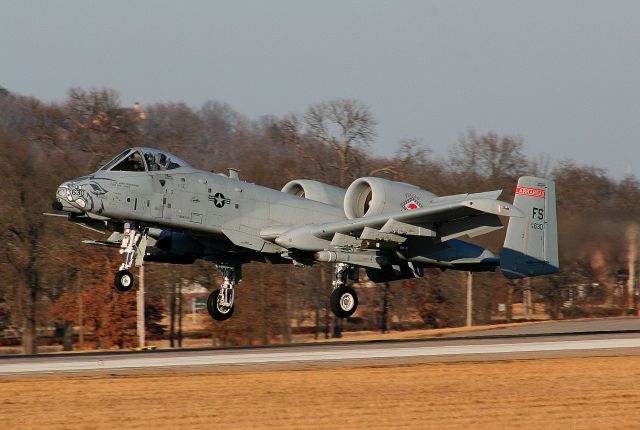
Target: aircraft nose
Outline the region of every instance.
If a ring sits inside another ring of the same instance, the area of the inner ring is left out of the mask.
[[[56,191],[56,201],[52,205],[52,209],[70,212],[79,213],[83,212],[84,205],[86,207],[86,202],[82,195],[83,194],[81,189],[71,181],[68,181],[61,184]]]
[[[57,188],[56,195],[56,199],[59,201],[63,200],[61,199],[66,199],[67,191],[69,188],[68,184],[70,183],[68,182],[64,182]]]
[[[72,196],[72,191],[75,187],[71,186],[71,182],[68,181],[61,184],[58,188],[56,192],[56,200],[61,203],[69,202],[73,201]]]

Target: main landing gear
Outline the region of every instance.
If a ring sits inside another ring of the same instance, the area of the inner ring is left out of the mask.
[[[346,283],[348,279],[357,280],[358,272],[357,267],[344,263],[337,263],[335,266],[335,280],[332,282],[333,290],[330,296],[330,306],[333,313],[340,318],[348,318],[354,314],[358,305],[358,297],[354,289]],[[221,321],[227,320],[232,316],[235,309],[234,294],[235,285],[241,280],[241,265],[221,265],[217,267],[221,270],[223,277],[223,282],[219,290],[211,293],[207,300],[207,309],[210,315],[214,320]]]
[[[330,306],[333,313],[340,318],[348,318],[354,314],[358,305],[358,297],[354,289],[350,286],[345,284],[348,278],[357,278],[357,267],[351,266],[345,263],[337,263],[335,266],[335,280],[332,282],[333,290],[330,296]]]
[[[120,254],[124,254],[125,260],[121,265],[118,272],[115,274],[114,283],[115,287],[118,291],[125,292],[131,290],[134,285],[134,278],[129,269],[134,265],[139,268],[143,263],[144,257],[146,250],[148,229],[139,229],[135,227],[126,226],[120,248]]]
[[[234,297],[234,286],[240,281],[241,275],[241,265],[235,266],[219,266],[223,276],[223,282],[219,290],[211,293],[207,300],[207,309],[211,317],[218,321],[223,321],[229,319],[233,314],[235,308]]]

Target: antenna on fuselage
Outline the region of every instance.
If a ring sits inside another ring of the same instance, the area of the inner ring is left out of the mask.
[[[235,180],[239,180],[239,169],[235,168],[228,168],[227,167],[228,177]]]

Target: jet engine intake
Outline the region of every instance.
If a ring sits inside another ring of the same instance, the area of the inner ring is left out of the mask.
[[[291,194],[296,196],[323,203],[336,207],[342,208],[345,196],[346,190],[338,187],[314,180],[300,179],[296,179],[285,184],[281,191],[285,193]]]
[[[375,177],[364,177],[356,180],[348,187],[344,200],[345,215],[350,219],[366,216],[376,215],[420,208],[429,201],[436,197],[436,195],[420,188],[409,184]]]

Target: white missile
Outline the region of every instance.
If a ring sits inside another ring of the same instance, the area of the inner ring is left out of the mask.
[[[362,266],[375,268],[379,268],[383,265],[388,263],[385,257],[372,253],[358,253],[338,251],[328,251],[323,251],[315,252],[315,260],[321,262],[334,262],[351,263]]]

